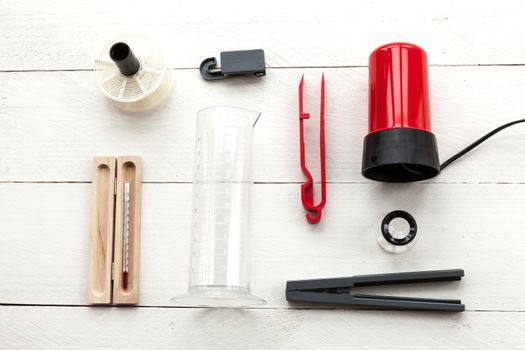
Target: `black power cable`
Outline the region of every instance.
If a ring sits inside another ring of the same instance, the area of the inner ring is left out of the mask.
[[[440,169],[441,171],[449,165],[482,143],[494,135],[503,130],[511,126],[516,124],[525,122],[525,119],[519,119],[521,120],[516,120],[503,125],[493,130],[482,137],[470,145],[453,156],[440,165]]]

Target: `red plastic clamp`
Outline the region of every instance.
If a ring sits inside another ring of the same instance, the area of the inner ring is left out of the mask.
[[[325,90],[325,84],[324,73],[323,73],[321,85],[320,121],[320,151],[321,173],[321,200],[318,204],[314,204],[314,199],[313,178],[306,165],[305,154],[304,129],[304,120],[309,118],[311,114],[303,112],[303,96],[304,74],[302,77],[299,86],[299,119],[300,141],[300,159],[302,172],[307,177],[306,182],[301,185],[301,196],[303,207],[309,212],[305,215],[308,222],[312,224],[318,223],[321,219],[322,215],[322,211],[326,203],[326,177],[325,154],[325,141],[324,118]]]

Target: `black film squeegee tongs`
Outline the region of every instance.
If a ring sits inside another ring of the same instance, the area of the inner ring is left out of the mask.
[[[442,270],[411,272],[364,275],[358,275],[350,277],[287,281],[286,290],[286,300],[293,301],[349,305],[379,309],[416,310],[461,312],[465,310],[465,306],[460,300],[452,299],[441,299],[402,297],[375,295],[352,294],[352,288],[357,287],[431,282],[459,281],[464,275],[464,269],[451,269],[449,270]]]

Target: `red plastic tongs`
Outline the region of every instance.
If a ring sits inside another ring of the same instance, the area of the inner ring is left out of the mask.
[[[304,74],[302,77],[299,86],[299,115],[300,137],[300,155],[301,167],[303,174],[307,177],[306,182],[301,185],[301,196],[303,207],[309,212],[305,215],[308,222],[312,224],[318,223],[321,219],[322,215],[322,210],[326,203],[326,178],[325,155],[325,141],[324,118],[325,81],[323,72],[321,87],[320,120],[320,150],[321,172],[321,200],[316,206],[314,203],[314,199],[313,178],[306,165],[305,154],[304,129],[304,119],[309,119],[311,114],[303,112],[303,96]]]

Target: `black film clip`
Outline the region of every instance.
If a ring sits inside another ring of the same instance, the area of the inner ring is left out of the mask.
[[[200,65],[200,73],[203,79],[208,80],[218,80],[237,76],[252,75],[260,77],[265,75],[265,61],[264,50],[260,49],[254,50],[230,51],[221,52],[221,69],[216,68],[217,64],[217,61],[215,57],[205,59]]]
[[[440,311],[461,312],[465,310],[465,306],[460,300],[452,299],[441,299],[402,297],[375,295],[352,294],[352,288],[359,287],[414,283],[452,281],[460,281],[465,272],[461,269],[452,269],[450,270],[443,270],[412,272],[365,275],[359,275],[350,277],[288,281],[286,287],[286,300],[293,301],[350,305],[367,308],[382,309]]]

